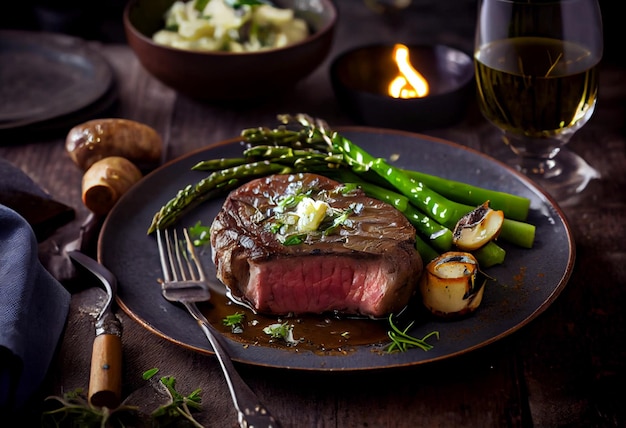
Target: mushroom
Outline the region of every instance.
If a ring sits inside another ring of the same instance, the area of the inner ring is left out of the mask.
[[[123,194],[127,192],[132,186],[142,178],[142,174],[136,165],[125,158],[117,156],[110,156],[96,162],[84,173],[82,181],[82,199],[85,206],[97,215],[106,215]]]
[[[484,203],[461,218],[457,223],[453,231],[453,242],[457,248],[463,251],[473,251],[483,246],[492,240],[497,238],[500,232],[504,219],[504,213],[500,210],[494,210],[489,207],[489,200]]]
[[[472,313],[478,308],[482,300],[486,279],[480,274],[478,262],[471,253],[451,251],[445,253],[428,263],[420,281],[419,287],[423,304],[433,315],[443,318],[456,318]]]
[[[91,120],[75,126],[69,132],[66,137],[65,147],[73,162],[85,172],[96,162],[110,156],[118,156],[126,158],[143,170],[150,170],[159,163],[161,158],[163,142],[159,134],[152,128],[144,124],[132,120],[115,118],[104,118]]]

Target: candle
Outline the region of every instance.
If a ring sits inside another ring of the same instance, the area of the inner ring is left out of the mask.
[[[398,75],[393,79],[389,85],[388,94],[394,98],[421,98],[429,95],[429,85],[425,77],[417,70],[413,66],[410,61],[409,50],[407,46],[400,44],[396,44],[392,54],[394,61],[398,68]]]
[[[465,114],[468,101],[473,95],[474,64],[472,56],[457,49],[442,45],[413,45],[396,43],[363,46],[351,49],[338,56],[333,62],[330,70],[331,82],[339,103],[354,120],[365,125],[408,130],[414,131],[448,126],[462,119]]]

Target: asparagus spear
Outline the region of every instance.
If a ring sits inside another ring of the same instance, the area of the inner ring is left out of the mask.
[[[449,251],[452,247],[452,243],[453,235],[450,229],[436,222],[412,206],[404,196],[370,183],[361,182],[354,184],[361,187],[368,196],[387,202],[403,213],[416,229],[427,241],[430,245],[440,252]]]
[[[530,204],[529,199],[515,195],[471,185],[464,183],[435,176],[412,170],[401,169],[408,177],[424,185],[450,200],[464,204],[463,210],[467,210],[472,207],[480,205],[489,199],[491,208],[504,211],[506,217],[511,220],[524,221],[527,217]],[[281,146],[262,145],[245,149],[243,158],[215,159],[203,161],[194,166],[193,170],[216,171],[262,159],[274,162],[297,163],[290,159],[294,157],[302,162],[306,162],[316,158],[321,164],[332,164],[341,165],[343,155],[335,154],[317,154],[305,149],[295,150],[291,147]],[[259,129],[253,129],[254,140],[269,143],[272,137],[280,138],[274,143],[283,144],[287,138],[285,134],[272,132],[271,137],[267,135],[261,139],[259,135],[263,132]],[[521,246],[530,247],[533,240],[531,231],[521,231],[524,239]],[[507,225],[507,229],[514,229],[516,234],[521,226],[516,224]],[[372,176],[363,171],[360,175],[365,175],[365,180],[373,180]],[[293,139],[292,133],[287,133],[289,139]],[[248,132],[244,131],[242,135],[252,135]],[[367,183],[362,179],[360,183]],[[333,172],[332,168],[327,172]],[[510,236],[506,232],[504,236]]]
[[[148,233],[176,222],[177,216],[214,195],[215,191],[235,187],[234,183],[240,184],[252,178],[277,173],[302,172],[307,171],[321,173],[344,182],[354,181],[373,192],[374,187],[384,183],[393,190],[378,188],[376,197],[399,205],[428,243],[443,251],[449,248],[446,242],[448,234],[462,216],[476,207],[464,204],[475,201],[477,206],[485,201],[481,198],[488,196],[502,202],[503,206],[514,206],[514,218],[525,218],[529,206],[528,199],[466,185],[448,180],[436,181],[435,177],[395,167],[383,159],[375,158],[336,132],[330,131],[325,123],[305,115],[280,115],[279,119],[283,124],[275,129],[262,127],[243,130],[241,135],[248,146],[241,158],[211,160],[199,163],[192,169],[212,171],[210,175],[195,186],[188,186],[156,213]],[[534,240],[534,226],[508,217],[501,232],[501,238],[524,247],[531,247]],[[493,264],[503,261],[505,251],[493,242],[481,252],[489,255],[484,263]],[[449,195],[460,195],[461,203],[448,199],[425,183],[429,183]],[[485,191],[479,199],[462,199],[470,194],[479,194],[478,190]],[[288,129],[294,123],[300,127],[296,130]],[[405,204],[404,199],[408,199],[410,203]]]
[[[251,178],[260,177],[272,174],[282,174],[292,172],[290,167],[265,161],[239,165],[214,172],[194,185],[189,185],[181,190],[156,213],[148,230],[148,235],[159,229],[164,229],[175,223],[182,214],[211,198],[228,190],[232,190]]]
[[[464,204],[478,206],[488,200],[491,208],[504,211],[506,217],[514,220],[525,221],[527,218],[530,206],[530,199],[507,193],[484,188],[419,172],[414,170],[402,169],[405,174],[419,182],[421,182],[444,197]]]
[[[427,242],[418,235],[416,235],[416,248],[420,255],[422,259],[424,266],[439,256],[440,256],[440,253],[431,247],[428,242]]]
[[[328,139],[330,132],[323,126],[316,125],[313,119],[305,115],[290,116],[282,115],[278,117],[284,125],[274,130],[265,127],[253,128],[242,131],[242,136],[247,143],[253,146],[244,151],[244,158],[212,160],[197,165],[194,169],[205,170],[216,170],[230,165],[225,162],[238,163],[249,162],[253,159],[264,159],[277,162],[287,160],[295,156],[301,158],[314,157],[322,163],[326,162],[340,165],[344,147],[333,145]],[[463,207],[457,206],[458,211],[466,211],[489,200],[491,208],[503,210],[507,219],[523,221],[527,218],[530,202],[527,198],[475,186],[407,169],[401,169],[395,173],[403,172],[413,180],[408,186],[422,185],[446,198],[445,206],[460,202]],[[286,125],[295,122],[303,126],[305,130],[295,131],[287,129]],[[369,156],[368,162],[385,162],[381,159],[375,159],[355,145],[360,152]],[[366,175],[368,166],[363,166],[364,161],[356,162],[352,161],[353,166],[360,164],[362,172]],[[451,228],[458,218],[447,222],[447,226]],[[525,237],[532,236],[532,230],[524,230]],[[321,157],[312,154],[312,150],[323,153]],[[523,246],[528,246],[529,239],[523,239]],[[371,175],[366,178],[371,181]],[[517,224],[514,229],[520,229]]]
[[[361,187],[367,195],[386,202],[393,206],[404,214],[415,227],[417,232],[416,239],[416,247],[424,262],[427,263],[437,257],[442,253],[452,249],[452,231],[429,218],[412,206],[405,196],[370,183],[360,181],[355,183],[345,183],[350,187]],[[494,242],[490,242],[482,248],[473,252],[482,267],[486,268],[504,262],[506,251]],[[353,177],[342,174],[344,179]]]
[[[448,199],[407,175],[400,169],[390,164],[382,158],[376,158],[353,143],[349,140],[337,133],[333,133],[330,137],[334,145],[344,152],[347,161],[356,171],[363,170],[372,170],[394,187],[400,193],[406,196],[410,202],[435,221],[453,230],[460,218],[475,208],[471,206],[459,203]],[[530,248],[534,239],[535,229],[534,225],[505,218],[503,229],[499,237],[512,243],[523,247]]]

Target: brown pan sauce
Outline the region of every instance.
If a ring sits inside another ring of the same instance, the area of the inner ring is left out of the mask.
[[[387,333],[390,329],[389,320],[341,316],[334,314],[312,314],[282,317],[274,315],[255,314],[252,310],[241,305],[236,304],[225,295],[220,293],[213,293],[211,302],[199,304],[200,309],[215,328],[225,336],[246,346],[261,346],[292,350],[296,352],[304,350],[325,355],[349,354],[359,346],[370,346],[383,350],[390,341]],[[263,329],[272,324],[288,322],[293,327],[293,339],[300,341],[295,345],[290,345],[282,339],[276,339],[265,333]],[[223,319],[236,313],[244,313],[243,332],[239,333],[233,333],[231,327],[224,325]],[[399,328],[405,328],[407,323],[421,316],[420,310],[409,306],[405,324],[397,324]]]

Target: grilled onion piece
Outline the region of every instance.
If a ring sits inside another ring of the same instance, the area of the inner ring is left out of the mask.
[[[482,300],[485,281],[479,271],[479,266],[477,261],[471,253],[450,251],[443,254],[430,262],[427,266],[421,278],[419,287],[423,304],[433,315],[443,318],[452,318],[464,316],[475,311],[479,306]]]
[[[500,232],[504,219],[504,213],[500,210],[494,210],[489,207],[489,201],[486,202],[461,218],[457,223],[453,232],[453,242],[461,251],[473,251],[483,246],[492,240],[497,238]]]

